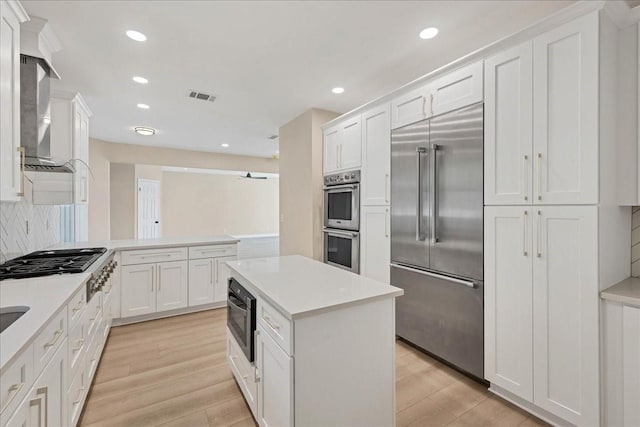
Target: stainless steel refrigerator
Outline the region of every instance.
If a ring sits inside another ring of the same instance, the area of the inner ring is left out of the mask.
[[[391,160],[391,284],[404,289],[405,294],[396,301],[396,321],[397,335],[467,372],[479,378],[484,378],[483,315],[483,104],[478,104],[392,131]]]

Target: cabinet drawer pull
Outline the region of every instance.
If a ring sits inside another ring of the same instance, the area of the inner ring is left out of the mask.
[[[85,341],[84,339],[81,339],[77,340],[77,347],[73,348],[72,349],[73,353],[74,352],[81,350]]]
[[[52,341],[44,344],[43,347],[46,348],[53,347],[56,343],[63,332],[63,330],[59,329],[55,331],[54,336]]]
[[[78,393],[77,400],[71,403],[74,405],[78,404],[80,403],[82,399],[82,395],[85,388],[83,387],[82,387],[78,389]]]
[[[4,405],[0,410],[0,414],[4,412],[11,403],[19,393],[25,384],[24,382],[20,382],[22,383],[15,384],[9,387],[8,391],[10,394],[10,396]]]
[[[526,241],[527,231],[527,227],[528,211],[524,210],[523,227],[523,256],[527,256],[528,255]]]
[[[388,174],[385,174],[385,203],[390,203],[389,196],[390,178],[390,174],[386,173]]]
[[[537,178],[537,183],[538,189],[537,194],[538,194],[537,198],[539,201],[542,200],[541,190],[542,190],[541,178],[542,176],[542,153],[538,153],[537,156],[537,167],[538,171]]]
[[[21,165],[20,169],[21,173],[20,186],[20,192],[16,193],[18,197],[24,197],[25,194],[24,189],[24,174],[26,162],[26,149],[23,147],[18,147],[17,150],[20,154],[20,161]]]
[[[434,113],[434,95],[432,94],[430,94],[430,106],[431,114],[433,117]]]
[[[83,305],[84,305],[82,300],[80,300],[72,310],[72,311],[74,314],[82,309]]]
[[[537,211],[538,217],[538,223],[537,244],[537,256],[539,259],[542,255],[541,250],[540,244],[541,246],[542,223],[542,219],[541,216],[542,214],[540,210]]]
[[[264,321],[268,324],[267,325],[276,331],[278,331],[280,330],[280,326],[276,323],[272,323],[271,319],[270,317],[265,315],[266,316],[263,316]]]
[[[527,201],[528,199],[528,174],[529,170],[528,165],[529,156],[528,155],[524,155],[523,167],[523,171],[524,175],[523,184],[524,200]]]

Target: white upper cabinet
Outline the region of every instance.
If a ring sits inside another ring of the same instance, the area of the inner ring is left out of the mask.
[[[532,207],[500,207],[486,207],[485,212],[485,280],[484,284],[485,348],[485,378],[492,383],[528,401],[533,401],[533,367],[532,268],[533,246]]]
[[[533,133],[532,126],[533,88],[532,43],[528,42],[485,60],[485,118],[484,127],[485,149],[484,153],[485,163],[485,205],[520,205],[532,203],[532,149]]]
[[[425,85],[400,95],[391,101],[391,128],[394,129],[425,119],[431,115],[431,93],[429,85]],[[429,107],[426,106],[429,101]]]
[[[575,425],[586,426],[599,425],[600,394],[599,389],[599,314],[597,206],[549,206],[535,209],[534,227],[533,286],[533,318],[534,404]]]
[[[18,2],[9,2],[2,0],[0,4],[0,201],[19,201],[23,195],[21,167],[20,134],[20,23],[27,20],[28,16]]]
[[[599,61],[598,56],[598,13],[594,12],[583,17],[567,23],[534,39],[533,46],[533,85],[535,89],[533,116],[534,196],[537,204],[597,204],[599,175],[598,158],[599,119],[598,80]]]
[[[89,195],[89,173],[88,169],[89,157],[89,118],[93,115],[80,94],[67,92],[53,91],[51,99],[51,113],[52,119],[51,128],[51,154],[55,159],[63,161],[71,161],[75,170],[74,179],[74,204],[87,204]]]
[[[438,115],[483,101],[483,66],[482,61],[466,66],[437,79],[430,83],[429,116]]]
[[[361,205],[389,205],[390,201],[390,105],[386,104],[362,114],[362,147],[363,151],[362,162]]]
[[[361,122],[361,116],[356,116],[343,121],[329,128],[324,131],[324,163],[323,170],[325,174],[332,173],[338,171],[358,168],[361,164],[361,141],[362,137]]]

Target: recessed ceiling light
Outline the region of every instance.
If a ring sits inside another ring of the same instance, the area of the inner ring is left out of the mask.
[[[148,82],[149,81],[145,78],[140,76],[134,76],[133,79],[134,82],[142,84],[147,84]]]
[[[134,129],[136,133],[137,133],[144,136],[151,136],[155,134],[157,130],[149,127],[135,127]]]
[[[142,33],[134,30],[128,30],[127,32],[126,30],[126,35],[133,40],[140,42],[146,41],[147,37]]]
[[[228,143],[224,143],[220,145],[225,148],[229,147],[229,144]]]
[[[419,37],[422,39],[429,39],[433,38],[437,35],[439,31],[436,27],[430,27],[425,29],[420,32]]]
[[[138,103],[137,106],[138,108],[143,109],[149,109],[150,107],[149,105],[141,103]]]
[[[332,92],[335,94],[342,94],[344,92],[344,88],[340,87],[336,87],[332,89]]]

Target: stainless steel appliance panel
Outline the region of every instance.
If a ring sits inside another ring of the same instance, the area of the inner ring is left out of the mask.
[[[360,205],[360,185],[356,183],[354,184],[348,184],[325,187],[324,192],[324,205],[325,209],[324,224],[325,227],[335,228],[358,231],[360,215],[359,213]]]
[[[396,130],[392,134],[391,151],[391,260],[394,262],[428,268],[429,262],[430,219],[428,215],[430,211],[429,198],[430,173],[429,164],[429,121],[424,121]]]
[[[429,269],[446,273],[450,275],[483,280],[483,104],[478,104],[432,119],[430,125],[431,171],[431,241]]]
[[[475,283],[473,287],[458,280],[451,281],[446,278],[401,267],[391,264],[391,284],[404,289],[404,295],[396,299],[396,331],[397,335],[469,373],[481,379],[484,378],[483,304],[483,283]]]
[[[359,273],[360,250],[359,237],[359,233],[355,232],[329,229],[324,229],[324,262],[331,265],[350,271],[354,273]]]
[[[254,333],[256,329],[257,312],[256,303],[256,298],[251,294],[233,278],[229,278],[228,283],[227,314],[227,326],[250,363],[254,361],[254,350],[255,346],[254,337]]]

